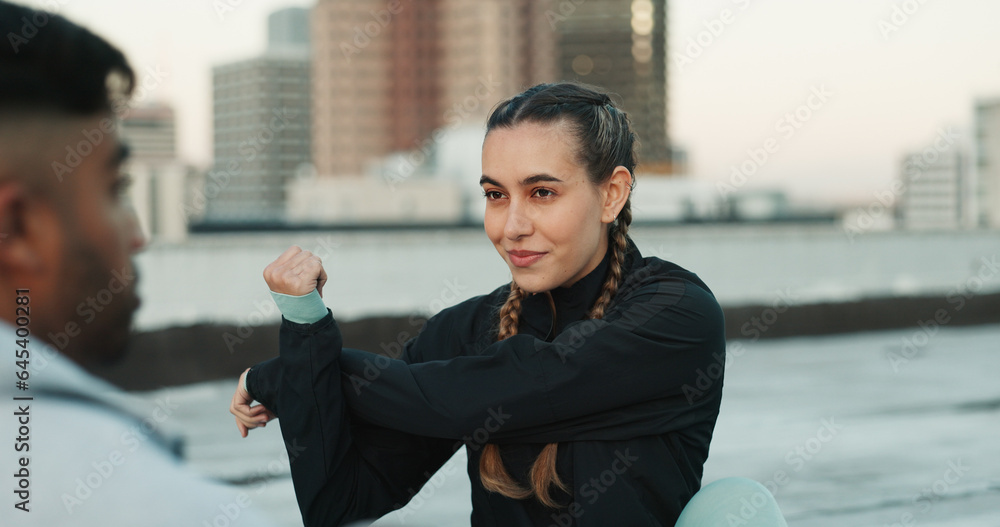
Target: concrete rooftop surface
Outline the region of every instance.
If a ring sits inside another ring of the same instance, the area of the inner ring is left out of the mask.
[[[830,336],[730,342],[722,409],[705,472],[704,483],[728,476],[745,476],[759,481],[772,490],[791,527],[895,526],[998,527],[1000,518],[1000,326],[938,327],[926,323],[910,329]],[[215,477],[244,482],[254,507],[272,516],[279,525],[301,525],[278,427],[273,425],[241,439],[227,410],[236,381],[212,382],[139,394],[151,400],[167,395],[180,407],[169,424],[186,435],[188,457],[195,469]],[[460,451],[405,509],[387,515],[376,525],[467,526],[470,508],[464,451]]]

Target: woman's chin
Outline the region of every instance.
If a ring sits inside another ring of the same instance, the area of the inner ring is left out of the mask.
[[[551,284],[552,280],[542,276],[538,276],[538,273],[527,272],[523,269],[512,268],[512,277],[514,282],[524,291],[531,294],[544,292],[555,288],[556,284]]]

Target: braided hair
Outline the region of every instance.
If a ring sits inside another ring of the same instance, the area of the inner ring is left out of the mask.
[[[548,124],[559,123],[567,125],[576,140],[577,149],[575,153],[581,165],[585,167],[592,184],[599,185],[607,181],[617,167],[622,166],[634,174],[638,142],[626,114],[616,107],[608,95],[593,87],[577,83],[539,84],[499,104],[493,111],[487,123],[487,135],[496,128],[511,128],[525,122]],[[559,507],[551,494],[553,487],[569,492],[556,471],[557,443],[547,444],[533,463],[529,475],[529,488],[524,487],[512,478],[505,468],[497,445],[491,443],[484,446],[479,465],[481,482],[486,489],[514,499],[524,499],[534,496],[543,505],[554,508]],[[608,273],[598,298],[586,315],[591,319],[601,319],[612,302],[623,279],[628,230],[632,217],[629,197],[607,232],[611,255]],[[522,302],[527,293],[512,280],[508,297],[499,312],[498,341],[517,334]]]

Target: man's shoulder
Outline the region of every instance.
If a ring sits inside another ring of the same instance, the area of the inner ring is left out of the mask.
[[[248,497],[239,489],[215,482],[190,470],[163,440],[159,430],[170,417],[154,410],[146,419],[136,419],[133,415],[91,400],[59,394],[40,394],[29,401],[13,401],[21,406],[12,409],[26,414],[29,448],[26,452],[32,487],[31,514],[43,524],[106,525],[113,524],[168,525],[212,523],[221,505],[239,510],[241,501],[248,502]],[[264,525],[256,513],[241,510],[246,522],[233,525]],[[0,406],[8,406],[9,402],[3,401]]]

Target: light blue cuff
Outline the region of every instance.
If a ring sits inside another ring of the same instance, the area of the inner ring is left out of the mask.
[[[300,296],[295,296],[272,292],[270,292],[275,303],[286,320],[301,324],[310,324],[318,321],[327,315],[327,308],[324,303],[317,290],[314,289],[311,293]]]

